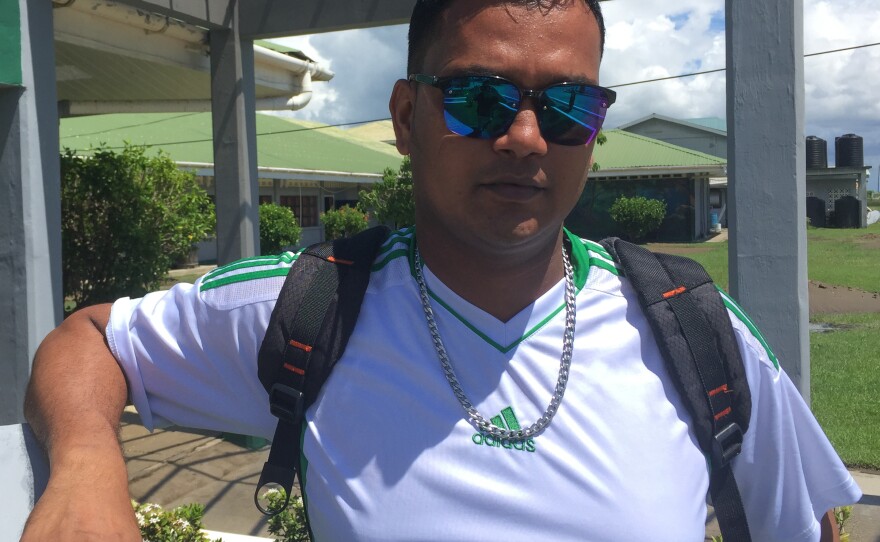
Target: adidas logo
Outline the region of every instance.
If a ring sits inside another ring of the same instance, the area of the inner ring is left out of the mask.
[[[535,452],[536,450],[534,439],[518,440],[498,439],[486,433],[478,432],[471,437],[474,444],[530,452]],[[490,419],[491,423],[499,428],[513,431],[522,429],[512,408],[509,406],[502,410],[500,414]]]

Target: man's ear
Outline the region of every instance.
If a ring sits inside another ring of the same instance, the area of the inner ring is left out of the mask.
[[[410,155],[410,140],[412,133],[412,128],[416,87],[406,80],[400,79],[395,83],[389,103],[389,108],[396,138],[396,146],[401,155]]]

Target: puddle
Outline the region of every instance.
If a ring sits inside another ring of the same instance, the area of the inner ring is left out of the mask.
[[[856,326],[845,324],[834,324],[822,322],[811,322],[809,325],[809,331],[812,333],[823,333],[835,331],[852,329]]]

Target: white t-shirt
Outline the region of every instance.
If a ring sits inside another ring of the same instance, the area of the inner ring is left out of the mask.
[[[708,467],[691,430],[690,417],[668,375],[649,326],[629,285],[599,245],[573,237],[577,316],[573,356],[567,390],[555,418],[542,433],[523,443],[499,442],[474,430],[445,378],[432,344],[412,271],[412,229],[391,236],[376,259],[360,316],[346,351],[307,414],[303,446],[305,502],[316,540],[659,540],[704,540]],[[195,283],[114,303],[107,338],[127,377],[132,399],[147,427],[169,423],[272,438],[276,422],[256,373],[256,358],[275,301],[295,254],[256,258],[218,268]],[[818,517],[832,507],[857,501],[862,495],[795,389],[750,321],[729,298],[725,298],[743,357],[753,400],[751,424],[734,469],[754,540],[805,541],[819,539]],[[563,280],[508,322],[501,322],[453,293],[426,268],[425,272],[439,331],[464,392],[480,413],[503,427],[529,426],[545,411],[557,381],[565,317]]]

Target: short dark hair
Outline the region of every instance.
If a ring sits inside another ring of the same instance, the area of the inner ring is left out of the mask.
[[[439,37],[441,16],[454,0],[417,0],[411,16],[408,38],[409,44],[407,73],[411,74],[422,70],[422,66],[429,44]],[[604,50],[605,34],[604,21],[599,3],[600,0],[584,0],[596,19],[600,32],[600,56]],[[530,6],[554,6],[565,2],[567,0],[507,0],[507,4]]]

